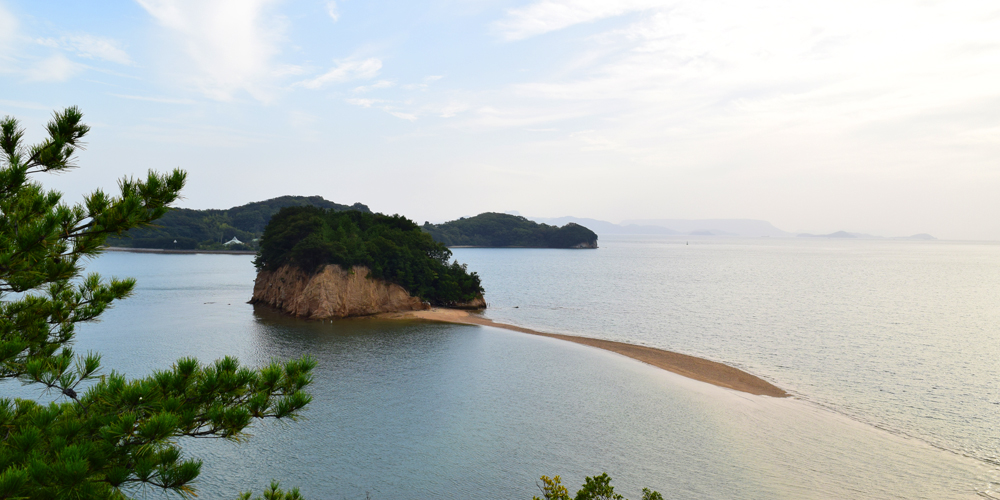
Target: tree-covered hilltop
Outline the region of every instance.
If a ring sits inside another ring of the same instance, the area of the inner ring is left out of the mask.
[[[483,292],[478,275],[455,262],[448,264],[452,254],[444,245],[435,241],[414,222],[399,215],[390,216],[359,211],[342,211],[307,206],[282,208],[271,220],[264,230],[255,264],[259,270],[274,270],[285,265],[296,266],[309,273],[317,272],[324,264],[336,264],[347,270],[354,266],[364,266],[369,269],[371,278],[381,279],[400,285],[411,294],[437,306],[453,306],[474,300]]]
[[[337,211],[355,210],[370,213],[369,207],[359,203],[349,206],[328,201],[319,196],[283,196],[264,201],[256,202],[224,210],[198,210],[178,208],[169,210],[153,227],[132,229],[123,236],[108,239],[108,246],[143,248],[179,249],[252,249],[256,246],[253,241],[259,238],[271,217],[284,207],[295,206],[312,206]],[[245,245],[222,245],[234,237]]]
[[[428,233],[437,241],[447,246],[512,247],[549,248],[597,248],[597,234],[583,226],[573,223],[560,227],[537,223],[520,216],[498,213],[488,212],[473,217],[460,219],[440,224],[425,223],[422,229]]]

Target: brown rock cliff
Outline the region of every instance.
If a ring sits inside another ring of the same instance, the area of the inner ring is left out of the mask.
[[[312,319],[323,319],[370,315],[388,312],[397,312],[427,309],[429,306],[416,297],[412,296],[401,286],[380,280],[368,278],[369,271],[366,267],[356,266],[349,272],[336,265],[327,265],[311,276],[296,267],[285,266],[273,271],[258,271],[251,302],[269,305],[296,316]]]

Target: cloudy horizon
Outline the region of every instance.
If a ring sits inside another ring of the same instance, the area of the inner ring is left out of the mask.
[[[96,187],[112,188],[120,176],[181,167],[190,173],[182,208],[225,208],[284,195],[318,195],[339,203],[361,202],[380,212],[403,214],[417,221],[441,221],[488,211],[515,211],[535,217],[576,216],[617,222],[635,219],[763,219],[786,231],[829,233],[840,230],[886,236],[928,233],[943,239],[1000,240],[996,193],[1000,191],[1000,7],[984,2],[847,2],[737,1],[447,0],[407,3],[313,0],[136,0],[66,5],[0,0],[0,115],[18,116],[34,141],[53,110],[78,104],[92,128],[77,171],[39,179],[72,202]]]

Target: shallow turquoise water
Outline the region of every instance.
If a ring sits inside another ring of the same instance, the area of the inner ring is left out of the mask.
[[[455,256],[482,275],[492,318],[531,327],[655,345],[728,362],[764,376],[801,396],[797,400],[754,397],[692,381],[614,354],[569,343],[491,328],[423,323],[394,323],[365,319],[323,323],[297,320],[248,304],[254,273],[249,256],[105,254],[90,267],[101,274],[138,277],[137,293],[106,314],[101,323],[81,327],[78,348],[102,351],[105,367],[140,376],[190,354],[206,361],[231,353],[251,365],[308,353],[319,359],[312,403],[303,422],[259,425],[248,442],[189,441],[186,450],[206,461],[199,487],[201,498],[228,498],[249,486],[259,490],[272,478],[301,487],[308,498],[531,498],[538,476],[560,474],[574,487],[586,476],[607,471],[627,497],[638,498],[641,487],[650,486],[670,498],[979,498],[976,493],[994,494],[996,466],[981,459],[996,451],[996,413],[983,410],[996,395],[996,328],[996,247],[985,245],[832,244],[708,240],[684,245],[672,240],[619,239],[595,251],[459,249]],[[23,389],[6,384],[2,392],[22,394]]]

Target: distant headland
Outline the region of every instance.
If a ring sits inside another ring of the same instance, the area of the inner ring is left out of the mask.
[[[421,227],[437,241],[449,247],[497,247],[538,248],[563,248],[592,249],[597,248],[598,235],[584,226],[571,222],[559,227],[535,222],[520,216],[491,212],[487,212],[474,217],[462,218],[441,224],[426,223]]]

